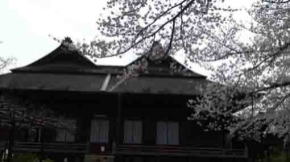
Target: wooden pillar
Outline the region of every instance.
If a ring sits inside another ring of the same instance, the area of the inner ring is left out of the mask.
[[[13,148],[14,144],[15,132],[16,127],[15,122],[14,113],[13,111],[10,115],[11,125],[9,136],[8,150],[7,161],[8,162],[12,162]]]
[[[116,116],[115,133],[114,138],[115,138],[112,145],[112,152],[114,156],[115,154],[115,161],[117,162],[121,162],[123,161],[123,157],[121,155],[117,155],[116,153],[117,147],[121,144],[121,140],[122,124],[122,94],[118,93],[117,96],[117,112]]]
[[[117,100],[118,107],[117,105],[118,109],[117,114],[116,134],[116,143],[117,145],[121,144],[121,140],[122,124],[122,101],[123,103],[122,98],[122,94],[120,93],[118,93],[118,100],[117,98],[118,102]]]
[[[43,126],[41,126],[39,130],[41,132],[39,134],[40,138],[39,136],[41,144],[40,153],[40,162],[43,162],[44,158],[44,137],[43,130]]]

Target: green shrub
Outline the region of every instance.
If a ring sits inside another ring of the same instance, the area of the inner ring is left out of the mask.
[[[287,153],[283,152],[281,152],[277,154],[272,154],[270,157],[270,162],[290,162],[290,157],[287,158]]]
[[[54,161],[50,159],[47,159],[43,160],[43,162],[54,162]]]
[[[39,156],[36,154],[28,153],[25,153],[21,154],[15,154],[13,157],[13,162],[39,162]],[[42,160],[42,162],[54,162],[53,160],[49,159],[46,159]]]
[[[13,162],[38,162],[39,160],[38,161],[38,156],[35,154],[30,153],[27,153],[23,154],[15,154],[13,157]]]
[[[269,156],[264,156],[257,159],[257,162],[290,162],[290,154],[284,151],[283,150],[278,148],[274,148],[270,154]]]

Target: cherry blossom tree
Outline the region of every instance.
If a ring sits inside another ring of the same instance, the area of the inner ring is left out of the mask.
[[[155,42],[160,42],[165,48],[165,53],[171,55],[181,50],[187,54],[201,52],[201,46],[205,47],[209,45],[212,38],[209,36],[213,33],[221,29],[223,23],[227,21],[228,17],[222,15],[231,15],[229,14],[235,10],[223,5],[222,0],[179,0],[175,1],[147,0],[138,0],[133,2],[126,0],[116,1],[118,0],[109,0],[104,10],[103,16],[100,16],[97,23],[99,33],[98,38],[89,45],[85,46],[86,53],[94,57],[109,57],[123,54],[129,52],[137,54],[143,54],[149,51],[154,43]],[[189,55],[193,59],[198,56]]]
[[[205,116],[220,119],[227,118],[232,120],[223,121],[223,126],[233,134],[237,134],[242,138],[254,138],[258,140],[270,134],[273,134],[284,139],[286,143],[289,139],[290,114],[289,113],[289,84],[290,86],[289,77],[289,48],[290,44],[289,39],[289,21],[290,1],[273,0],[275,1],[257,1],[248,12],[252,16],[253,22],[247,25],[236,23],[233,28],[240,31],[246,31],[252,34],[251,38],[245,43],[239,41],[239,49],[233,48],[222,54],[217,53],[216,55],[226,61],[221,64],[213,77],[223,85],[212,85],[196,105],[192,100],[190,105],[195,108],[195,113],[191,114],[193,119],[200,119]],[[217,123],[211,123],[206,126],[215,129],[220,129],[221,126]],[[235,107],[239,109],[229,109],[229,107]],[[231,117],[233,113],[236,117]],[[240,100],[238,104],[236,100]]]
[[[228,6],[225,0],[179,0],[175,1],[147,0],[130,1],[126,0],[109,0],[104,13],[97,21],[99,34],[98,38],[90,43],[79,46],[82,51],[94,58],[120,56],[125,53],[146,54],[151,50],[155,42],[160,42],[165,48],[165,56],[181,52],[185,54],[191,61],[206,65],[213,73],[212,79],[218,83],[208,86],[201,98],[189,101],[189,106],[194,108],[191,118],[198,120],[212,118],[219,122],[207,123],[208,128],[218,130],[223,129],[228,130],[232,135],[239,134],[240,138],[253,137],[258,139],[265,135],[272,133],[287,140],[290,132],[289,103],[289,53],[289,13],[290,2],[286,0],[257,0],[247,12],[251,18],[250,23],[241,23],[236,20],[233,15],[241,11]],[[246,34],[248,35],[246,41],[240,38]]]
[[[8,58],[0,57],[0,72],[1,72],[7,68],[7,67],[13,63],[14,59],[15,58]]]
[[[7,128],[7,132],[9,129],[9,136],[7,140],[5,146],[6,146],[5,150],[0,150],[0,160],[3,160],[1,154],[5,155],[4,158],[8,161],[12,160],[13,149],[15,134],[19,128],[28,128],[26,129],[37,128],[41,133],[43,128],[59,128],[68,130],[72,132],[75,128],[72,127],[71,123],[68,123],[66,119],[58,115],[47,107],[47,106],[34,103],[22,99],[14,95],[10,95],[7,93],[2,91],[0,94],[0,128]],[[9,66],[13,62],[14,58],[9,58],[7,59],[0,57],[0,72]]]

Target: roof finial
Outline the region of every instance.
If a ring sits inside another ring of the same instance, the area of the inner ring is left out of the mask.
[[[78,49],[73,42],[71,38],[67,36],[67,37],[64,38],[61,42],[61,48],[62,46],[65,50],[74,51],[78,51]]]
[[[68,37],[66,37],[62,40],[62,44],[69,44],[73,43],[72,39],[71,38],[67,36]]]
[[[165,52],[163,48],[161,43],[157,41],[154,41],[152,45],[152,47],[149,54],[149,59],[152,60],[156,60],[163,59],[165,56],[166,58],[165,53]]]

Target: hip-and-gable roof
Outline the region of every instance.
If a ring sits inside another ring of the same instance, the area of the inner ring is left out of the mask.
[[[197,95],[202,93],[202,89],[211,81],[206,80],[205,76],[194,72],[188,69],[170,56],[163,57],[160,59],[151,59],[152,57],[148,54],[140,57],[135,61],[124,67],[118,66],[103,66],[97,65],[84,56],[79,51],[68,48],[68,46],[61,44],[60,46],[44,57],[24,67],[13,69],[11,73],[5,74],[0,76],[0,89],[13,90],[46,90],[90,92],[97,92],[124,93],[176,94]],[[124,71],[128,71],[129,67],[144,61],[145,59],[147,66],[145,70],[140,72],[138,76],[130,77],[124,79]]]

